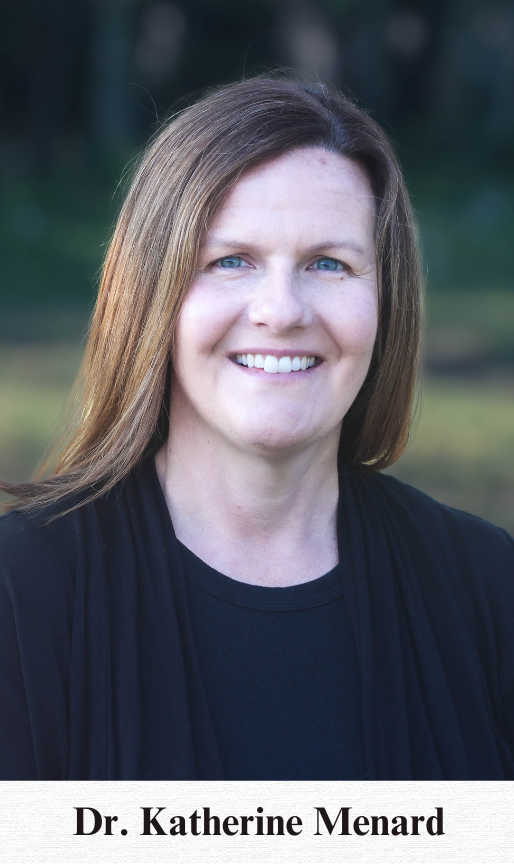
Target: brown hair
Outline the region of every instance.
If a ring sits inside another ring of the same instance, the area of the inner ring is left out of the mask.
[[[403,453],[408,437],[418,361],[421,281],[414,223],[400,168],[385,134],[370,117],[337,91],[321,86],[314,91],[287,77],[256,77],[215,90],[165,124],[145,151],[125,200],[106,258],[82,368],[76,383],[65,430],[40,475],[52,468],[51,476],[31,484],[1,484],[24,508],[54,502],[71,493],[86,490],[88,501],[108,490],[165,441],[169,419],[169,377],[173,334],[182,303],[194,273],[199,245],[210,221],[243,171],[297,148],[317,145],[355,160],[367,171],[377,203],[376,243],[379,296],[379,327],[367,379],[343,421],[340,449],[341,460],[347,467],[379,470],[392,464]]]

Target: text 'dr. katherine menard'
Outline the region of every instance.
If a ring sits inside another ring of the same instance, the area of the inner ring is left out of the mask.
[[[258,806],[252,814],[240,815],[219,813],[207,805],[187,813],[177,813],[164,806],[141,806],[139,817],[140,836],[203,837],[227,836],[258,837],[283,836],[298,837],[308,831],[314,836],[364,837],[368,835],[377,836],[419,836],[423,834],[434,837],[444,835],[444,809],[438,806],[431,814],[368,814],[356,813],[351,806],[341,806],[338,811],[322,806],[314,806],[308,820],[304,816],[265,813],[264,807]],[[90,836],[101,833],[107,836],[119,835],[128,836],[128,829],[122,825],[122,818],[118,815],[103,814],[95,807],[74,807],[76,814],[76,836]]]

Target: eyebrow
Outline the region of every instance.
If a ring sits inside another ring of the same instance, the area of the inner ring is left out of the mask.
[[[206,238],[206,242],[202,243],[202,249],[216,248],[219,249],[252,249],[259,250],[262,248],[257,244],[249,243],[236,238],[232,239],[219,237],[212,235]],[[355,252],[362,257],[365,257],[367,253],[359,244],[349,239],[345,240],[329,240],[322,242],[310,247],[308,251],[312,254],[328,250],[339,249],[349,249]]]

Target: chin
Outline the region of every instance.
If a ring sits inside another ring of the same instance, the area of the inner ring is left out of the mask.
[[[291,430],[291,425],[287,428],[274,424],[270,424],[264,429],[262,423],[253,428],[248,423],[239,429],[238,442],[245,449],[257,450],[264,455],[267,451],[270,455],[274,453],[278,454],[298,450],[312,442],[314,436],[312,430],[302,429]]]

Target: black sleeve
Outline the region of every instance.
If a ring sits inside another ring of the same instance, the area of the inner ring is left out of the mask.
[[[50,528],[28,516],[14,512],[0,519],[0,780],[62,779],[67,771],[68,753],[68,704],[71,648],[71,623],[73,608],[73,581],[70,577],[71,568],[66,564],[66,525],[58,519]]]
[[[29,713],[25,689],[13,607],[5,581],[0,580],[0,780],[37,780],[37,773]]]
[[[504,737],[514,758],[514,680],[506,692],[502,702],[502,725]]]

